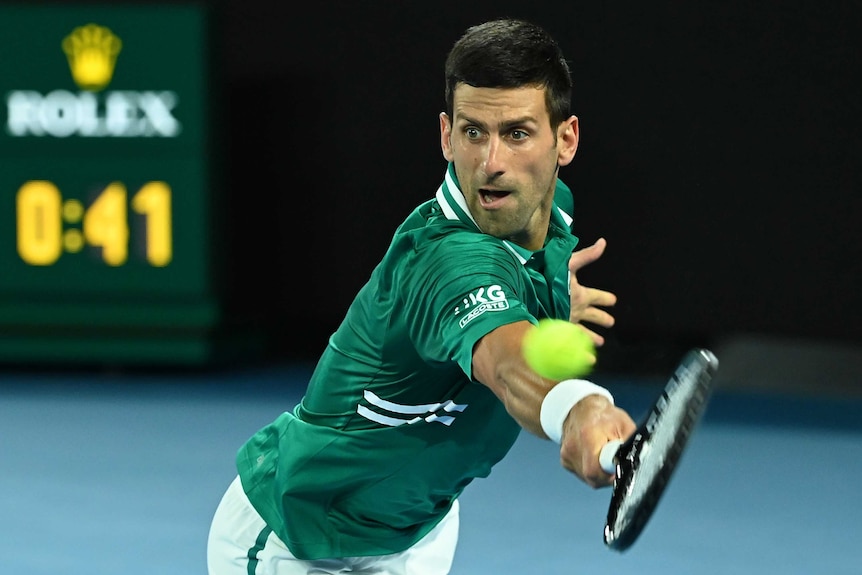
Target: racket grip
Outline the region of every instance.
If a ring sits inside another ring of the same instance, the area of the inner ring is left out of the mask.
[[[599,456],[599,461],[602,468],[607,474],[614,474],[616,470],[616,465],[614,459],[619,448],[623,441],[621,440],[610,440],[601,450]]]

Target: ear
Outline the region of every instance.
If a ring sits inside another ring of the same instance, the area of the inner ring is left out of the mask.
[[[559,125],[557,132],[558,164],[560,166],[568,165],[573,159],[577,149],[579,140],[579,127],[578,118],[573,115]]]
[[[444,111],[439,114],[440,124],[441,147],[444,158],[451,163],[454,157],[452,152],[451,139],[452,129],[451,122],[448,116]]]

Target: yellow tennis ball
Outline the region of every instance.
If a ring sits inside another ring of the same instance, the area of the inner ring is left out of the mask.
[[[522,342],[522,351],[525,361],[535,372],[543,377],[557,381],[581,377],[589,373],[595,363],[595,346],[588,334],[581,327],[566,320],[544,319],[526,333]]]

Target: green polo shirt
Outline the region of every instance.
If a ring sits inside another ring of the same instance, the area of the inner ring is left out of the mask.
[[[568,260],[578,240],[571,232],[571,192],[561,181],[557,185],[555,206],[545,247],[535,253],[480,232],[469,213],[451,164],[435,197],[414,210],[396,232],[385,255],[351,305],[342,323],[331,337],[299,405],[256,433],[238,452],[237,464],[243,487],[254,507],[295,556],[302,559],[390,554],[405,550],[429,532],[448,511],[453,501],[474,478],[485,477],[513,445],[521,429],[489,389],[472,378],[472,348],[481,337],[503,324],[546,317],[569,318]]]

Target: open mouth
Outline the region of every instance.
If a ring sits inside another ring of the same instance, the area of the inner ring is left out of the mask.
[[[487,207],[491,207],[499,203],[508,196],[511,194],[507,191],[497,190],[481,189],[479,193],[483,206]]]

